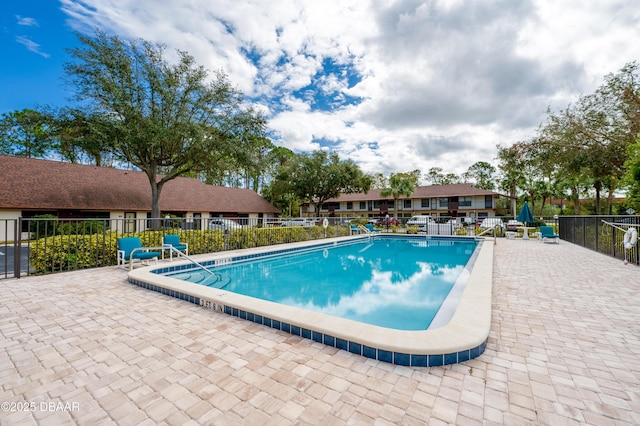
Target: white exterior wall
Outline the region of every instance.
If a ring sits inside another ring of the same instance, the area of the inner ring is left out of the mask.
[[[13,241],[15,238],[15,224],[14,220],[18,219],[21,215],[21,210],[0,210],[0,243],[7,241]],[[28,239],[28,233],[23,233],[21,239]]]
[[[366,212],[367,203],[365,201],[365,208],[363,209],[360,208],[360,201],[354,201],[352,205],[353,206],[352,210],[347,210],[346,207],[346,203],[345,206],[345,211],[349,212],[350,213],[359,213]]]

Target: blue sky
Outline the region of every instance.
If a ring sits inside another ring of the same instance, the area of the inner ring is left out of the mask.
[[[634,0],[493,0],[473,1],[451,0],[268,0],[4,0],[1,15],[3,58],[0,67],[0,113],[43,105],[65,106],[71,93],[64,87],[63,63],[69,60],[65,49],[76,46],[73,30],[91,34],[95,28],[126,38],[141,38],[166,44],[170,53],[178,49],[189,51],[199,63],[212,70],[223,69],[249,100],[266,113],[275,142],[299,152],[327,148],[357,162],[365,171],[387,173],[440,167],[446,172],[462,173],[476,161],[495,162],[497,144],[507,145],[533,137],[548,108],[562,109],[583,94],[593,93],[607,73],[614,73],[627,63],[640,60],[640,10]]]
[[[63,83],[63,64],[68,58],[64,48],[73,46],[75,42],[72,30],[66,23],[67,17],[61,10],[58,2],[50,0],[3,1],[1,20],[1,42],[4,58],[0,65],[0,87],[2,95],[0,99],[0,113],[5,113],[26,108],[32,108],[37,104],[65,105],[67,96]]]

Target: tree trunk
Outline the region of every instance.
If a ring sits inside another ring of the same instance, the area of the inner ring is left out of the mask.
[[[528,193],[530,200],[530,205],[532,213],[533,214],[535,215],[535,203],[534,192],[529,191]]]
[[[573,187],[575,188],[571,188],[571,196],[573,200],[574,204],[574,214],[576,215],[580,215],[580,214],[579,193],[577,188]]]
[[[617,188],[613,187],[608,187],[608,192],[606,204],[606,214],[611,215],[612,213],[612,207],[615,189]]]
[[[398,199],[396,198],[394,198],[394,217],[397,221],[398,217]]]
[[[161,224],[161,220],[159,220],[161,216],[161,212],[159,203],[160,201],[160,197],[163,184],[156,181],[157,172],[156,171],[157,169],[154,165],[153,168],[149,170],[146,170],[147,175],[150,183],[152,199],[152,204],[151,219],[157,219],[151,221],[151,229],[159,229]]]

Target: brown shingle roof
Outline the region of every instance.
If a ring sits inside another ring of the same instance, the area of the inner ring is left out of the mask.
[[[143,172],[83,165],[54,161],[0,155],[0,208],[5,209],[87,210],[104,211],[122,210],[129,211],[151,211],[151,189],[147,176]],[[276,208],[252,190],[207,185],[196,179],[180,177],[167,182],[164,186],[160,198],[160,207],[162,211],[186,212],[257,213],[273,214],[279,212]]]
[[[463,183],[461,184],[437,185],[416,187],[413,193],[410,197],[400,197],[410,199],[464,196],[477,196],[482,195],[503,196],[495,192],[473,187],[471,183]],[[369,200],[379,200],[394,199],[391,195],[382,197],[380,189],[374,189],[366,193],[343,194],[339,197],[328,200],[328,202],[362,201]]]

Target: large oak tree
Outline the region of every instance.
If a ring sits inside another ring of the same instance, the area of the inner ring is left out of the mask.
[[[366,192],[370,189],[372,182],[371,176],[362,172],[360,168],[351,160],[341,160],[336,152],[329,154],[325,151],[313,151],[310,155],[300,154],[296,155],[280,168],[277,176],[275,185],[281,193],[292,193],[299,199],[317,207],[316,212],[319,212],[324,202],[331,198],[335,198],[344,193]]]
[[[184,51],[177,51],[173,62],[165,59],[165,46],[142,40],[125,41],[115,36],[110,36],[98,31],[94,37],[77,34],[81,46],[70,51],[74,60],[66,64],[65,69],[70,82],[76,89],[77,100],[92,117],[108,118],[113,128],[107,141],[108,148],[119,159],[141,169],[148,176],[152,198],[152,218],[160,217],[159,202],[163,184],[179,176],[194,175],[222,166],[227,162],[243,161],[252,143],[263,140],[265,122],[261,114],[245,106],[243,95],[231,85],[226,75],[221,70],[210,74],[205,68],[196,64],[194,58]]]

